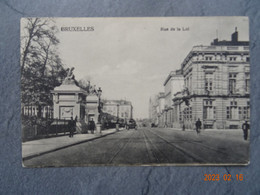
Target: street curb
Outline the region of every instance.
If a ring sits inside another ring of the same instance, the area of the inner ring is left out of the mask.
[[[114,134],[118,132],[119,131],[114,131],[116,132],[107,133],[109,134],[102,135],[92,138],[84,140],[70,144],[63,146],[48,150],[48,151],[41,152],[34,154],[32,154],[22,158],[23,161],[31,159],[35,157],[39,156],[53,152],[63,149],[76,145],[84,143],[90,141],[101,138],[102,137],[106,137],[108,135]]]

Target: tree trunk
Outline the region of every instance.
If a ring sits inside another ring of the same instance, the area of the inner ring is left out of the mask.
[[[22,63],[21,70],[21,74],[23,74],[25,64],[25,60],[29,52],[30,51],[28,51],[31,44],[31,41],[33,37],[35,26],[36,28],[36,24],[38,20],[37,17],[34,22],[32,24],[32,29],[29,29],[29,38],[27,44],[23,53]]]

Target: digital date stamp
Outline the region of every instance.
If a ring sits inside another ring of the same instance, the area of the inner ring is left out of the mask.
[[[239,181],[243,181],[244,179],[243,174],[235,174],[235,175],[233,178],[231,174],[223,174],[222,178],[220,175],[221,174],[204,174],[204,181],[220,181],[222,179],[225,181],[230,181],[234,180]]]

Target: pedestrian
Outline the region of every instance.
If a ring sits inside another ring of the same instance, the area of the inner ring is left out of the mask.
[[[75,124],[72,116],[71,119],[68,123],[69,129],[69,133],[70,131],[69,137],[73,137],[74,130],[74,128],[75,130],[74,125]]]
[[[89,122],[89,128],[92,134],[94,133],[95,126],[95,122],[93,121],[93,117]]]
[[[243,123],[242,128],[244,136],[244,140],[247,140],[248,136],[248,131],[250,128],[250,124],[249,126],[248,121],[245,121],[245,123]]]
[[[75,131],[76,133],[77,125],[77,118],[79,117],[76,116],[73,123],[73,131],[72,138],[74,134]]]
[[[198,119],[195,124],[196,128],[196,131],[198,135],[200,132],[201,126],[201,122],[199,118]]]

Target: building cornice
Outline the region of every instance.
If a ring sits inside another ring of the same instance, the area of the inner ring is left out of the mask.
[[[230,45],[224,46],[206,46],[200,45],[202,46],[194,46],[190,52],[188,54],[184,60],[181,65],[182,70],[183,69],[193,56],[199,55],[202,54],[210,54],[215,55],[219,54],[226,55],[233,55],[242,54],[249,55],[249,45],[239,46],[241,45],[235,46],[228,46]]]
[[[177,70],[175,71],[171,71],[167,77],[163,84],[165,86],[169,81],[172,77],[181,77],[182,76],[181,71],[182,70]]]
[[[208,99],[213,98],[250,98],[250,95],[249,94],[241,95],[237,94],[231,95],[208,95],[204,94],[204,95],[193,94],[191,95],[179,97],[176,97],[172,99],[173,101],[186,99],[197,98],[197,97],[200,98],[200,97],[203,98],[210,98]]]

